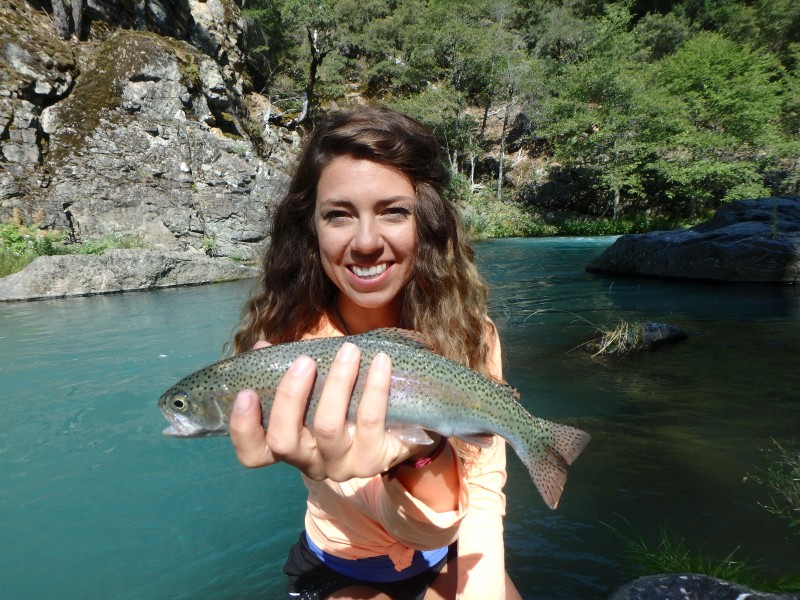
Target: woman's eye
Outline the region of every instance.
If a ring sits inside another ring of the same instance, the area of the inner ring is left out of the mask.
[[[322,216],[325,221],[330,222],[342,221],[348,218],[349,214],[343,210],[329,210],[331,211],[324,212]]]
[[[411,216],[411,211],[407,208],[403,206],[395,206],[387,209],[386,214],[391,218],[398,220],[405,219]]]

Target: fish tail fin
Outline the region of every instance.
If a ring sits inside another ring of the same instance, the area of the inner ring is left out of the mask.
[[[556,509],[567,479],[567,466],[573,463],[589,442],[590,435],[581,430],[565,425],[550,423],[553,439],[553,445],[546,449],[543,457],[532,461],[523,457],[523,461],[528,469],[532,479],[547,505],[552,509]]]

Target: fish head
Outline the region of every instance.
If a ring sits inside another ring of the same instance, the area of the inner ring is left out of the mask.
[[[163,432],[166,435],[177,437],[201,437],[228,434],[228,420],[223,414],[218,404],[211,398],[192,393],[191,389],[182,387],[178,384],[165,392],[159,400],[159,406],[170,424]]]

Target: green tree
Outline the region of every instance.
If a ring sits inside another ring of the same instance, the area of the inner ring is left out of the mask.
[[[669,116],[668,100],[647,87],[643,74],[648,67],[640,64],[636,57],[638,48],[634,36],[628,30],[629,14],[622,9],[611,11],[595,23],[596,41],[586,47],[587,57],[578,62],[562,67],[556,86],[558,93],[548,100],[544,133],[552,138],[556,160],[563,165],[588,171],[596,194],[608,200],[603,203],[615,219],[620,218],[626,197],[641,197],[644,193],[644,183],[654,157],[654,147],[675,129]]]
[[[319,70],[324,60],[331,52],[335,51],[342,40],[341,27],[333,0],[285,0],[282,13],[287,26],[296,28],[305,34],[306,42],[304,46],[307,53],[307,74],[302,95],[302,104],[299,114],[286,125],[291,129],[306,121],[314,108],[315,99],[314,94],[317,83]]]
[[[659,168],[671,185],[675,186],[675,195],[697,199],[704,203],[770,194],[763,174],[793,146],[787,138],[784,116],[787,88],[785,73],[776,57],[764,51],[755,51],[716,33],[702,32],[683,45],[681,49],[661,62],[653,80],[654,85],[661,86],[681,104],[682,131],[661,150]]]

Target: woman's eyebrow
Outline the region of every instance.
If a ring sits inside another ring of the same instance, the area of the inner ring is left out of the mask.
[[[385,206],[400,201],[414,201],[417,199],[413,196],[405,195],[396,195],[380,199],[374,202],[379,207]],[[329,198],[319,201],[320,206],[352,207],[356,204],[352,201],[347,199],[333,197],[335,198]]]

